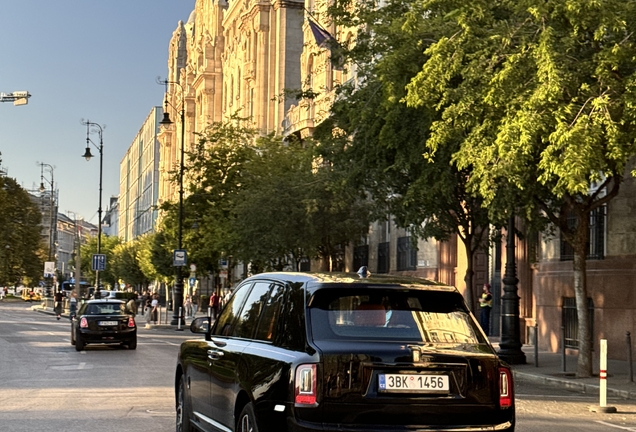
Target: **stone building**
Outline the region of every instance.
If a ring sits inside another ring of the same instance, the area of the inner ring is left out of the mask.
[[[309,14],[343,45],[355,41],[355,31],[337,28],[327,21],[324,6],[311,0],[264,3],[226,2],[222,0],[198,0],[187,23],[180,22],[170,41],[168,79],[169,83],[166,94],[166,108],[176,125],[160,130],[161,158],[159,200],[176,200],[177,186],[165,177],[179,162],[179,145],[190,146],[208,123],[228,119],[233,113],[252,118],[261,131],[308,137],[329,113],[336,85],[356,79],[355,64],[340,68],[332,62],[328,50],[316,44],[307,18]],[[594,340],[608,338],[611,358],[625,358],[624,333],[636,331],[633,315],[636,307],[636,259],[635,180],[627,177],[619,195],[594,217],[587,276]],[[557,234],[550,238],[545,234],[536,238],[514,238],[522,342],[530,341],[537,322],[540,348],[555,351],[563,344],[561,328],[566,327],[566,346],[576,349],[576,310],[571,306],[574,295],[571,256]],[[371,272],[409,274],[425,277],[456,286],[465,293],[464,275],[467,265],[463,245],[456,237],[444,242],[418,240],[416,248],[411,242],[408,230],[399,229],[389,221],[374,223],[366,237],[343,249],[344,270],[355,271],[360,264],[366,264]],[[473,298],[479,293],[481,284],[488,282],[492,285],[495,300],[492,333],[498,334],[502,279],[506,265],[505,230],[502,241],[474,257]],[[312,90],[318,95],[314,98],[297,100],[286,97],[285,89]],[[523,232],[523,223],[517,219],[516,229]],[[180,142],[180,127],[184,127],[184,143]]]
[[[143,234],[154,230],[157,218],[158,189],[160,184],[159,177],[159,163],[160,157],[158,136],[159,122],[163,114],[162,107],[154,107],[149,114],[120,163],[120,192],[118,201],[118,235],[124,242],[129,241]]]

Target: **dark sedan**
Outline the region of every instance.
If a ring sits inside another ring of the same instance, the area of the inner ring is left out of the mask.
[[[111,299],[91,300],[84,303],[79,309],[76,316],[72,321],[71,336],[71,344],[75,346],[77,351],[82,351],[87,344],[115,344],[126,346],[130,349],[136,349],[137,343],[137,328],[133,314],[127,308],[124,301]]]
[[[177,431],[354,431],[515,431],[515,412],[511,369],[499,359],[457,289],[421,279],[378,277],[361,278],[357,275],[285,273],[266,273],[248,278],[237,288],[214,325],[210,327],[208,318],[198,318],[191,324],[191,331],[205,335],[203,339],[184,342],[181,346],[175,376]]]

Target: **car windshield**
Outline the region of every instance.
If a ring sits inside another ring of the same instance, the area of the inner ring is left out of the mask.
[[[125,315],[125,303],[92,303],[86,305],[86,308],[83,314],[88,315]]]
[[[466,308],[462,296],[456,292],[432,291],[409,289],[325,289],[317,291],[309,301],[312,335],[315,340],[386,340],[412,342],[421,342],[437,345],[479,344],[487,343],[482,333]]]

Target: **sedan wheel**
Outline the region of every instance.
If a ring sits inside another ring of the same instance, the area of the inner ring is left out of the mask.
[[[81,336],[81,334],[77,334],[76,336],[75,345],[76,351],[80,351],[84,350],[85,346],[85,344]]]
[[[74,323],[72,323],[71,326],[71,345],[75,345],[76,343],[75,336]]]
[[[252,403],[248,403],[243,409],[239,417],[237,432],[258,432],[258,428],[256,422],[256,417],[254,412]]]
[[[176,416],[176,432],[189,432],[193,431],[193,430],[190,424],[191,413],[191,409],[189,405],[187,396],[185,392],[185,378],[183,375],[180,377],[177,397]]]

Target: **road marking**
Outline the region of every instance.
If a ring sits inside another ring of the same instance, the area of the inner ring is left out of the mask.
[[[636,428],[632,427],[625,427],[617,425],[616,425],[602,421],[597,421],[595,422],[606,426],[607,426],[627,431],[636,431]]]

